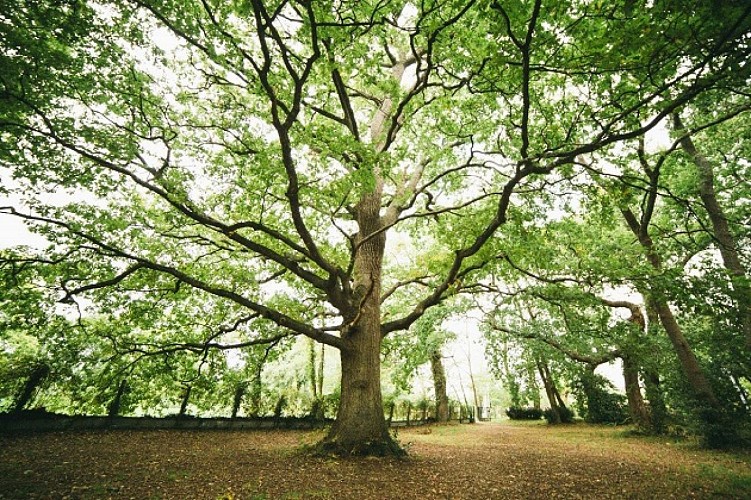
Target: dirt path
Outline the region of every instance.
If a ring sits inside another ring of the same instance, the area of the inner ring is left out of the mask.
[[[542,498],[751,498],[751,469],[746,456],[704,452],[667,442],[621,437],[619,430],[581,425],[562,427],[499,424],[495,423],[400,430],[399,440],[409,448],[410,460],[309,458],[298,453],[299,445],[314,442],[320,434],[296,431],[109,431],[0,436],[0,498],[175,498],[294,499],[303,498],[383,499],[436,498],[467,499]]]

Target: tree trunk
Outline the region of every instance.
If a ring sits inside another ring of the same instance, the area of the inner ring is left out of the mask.
[[[247,382],[242,382],[237,385],[234,393],[232,411],[231,416],[232,420],[236,418],[240,408],[247,386]]]
[[[630,416],[635,425],[642,430],[651,429],[652,424],[649,412],[644,401],[639,383],[639,366],[632,354],[626,354],[621,357],[623,370],[624,382]],[[633,326],[629,338],[629,345],[639,345],[641,336],[646,335],[647,323],[640,307],[635,304],[627,304],[631,314],[628,320]]]
[[[318,393],[320,398],[324,397],[323,396],[324,379],[325,359],[325,345],[321,345],[321,350],[319,359],[318,376],[318,381],[317,379],[318,387]]]
[[[14,411],[18,412],[22,411],[32,398],[36,390],[39,386],[49,374],[49,367],[45,364],[39,364],[32,372],[17,397],[14,406]]]
[[[436,399],[436,421],[444,423],[449,421],[449,401],[447,393],[447,387],[445,371],[442,361],[442,353],[437,349],[431,353],[430,360]]]
[[[718,411],[721,410],[721,404],[704,373],[697,359],[689,345],[667,302],[661,298],[654,299],[654,305],[661,323],[673,345],[684,374],[698,402],[702,405]]]
[[[121,411],[122,399],[128,388],[127,381],[125,378],[120,383],[115,397],[109,405],[108,410],[108,417],[115,417],[119,415]]]
[[[650,406],[650,416],[652,424],[652,431],[656,434],[662,434],[666,431],[668,412],[665,402],[664,394],[659,373],[654,366],[643,368],[642,375],[644,380],[645,390],[645,394]],[[647,296],[646,305],[646,310],[649,327],[644,330],[653,336],[660,322],[653,300]]]
[[[548,377],[548,371],[541,360],[537,360],[538,371],[543,382],[543,384],[550,406],[552,417],[550,420],[552,424],[557,424],[561,423],[561,417],[555,393],[556,392],[552,382]]]
[[[541,400],[539,388],[537,382],[536,375],[534,369],[531,365],[528,365],[527,370],[527,377],[528,393],[532,403],[533,408],[540,410],[541,406]]]
[[[562,398],[552,377],[549,367],[547,363],[543,362],[542,367],[544,371],[556,401],[557,407],[562,408],[566,408],[566,405]]]
[[[511,407],[522,407],[521,392],[521,387],[515,376],[511,371],[509,363],[509,350],[508,343],[504,342],[502,354],[503,372],[504,385],[509,394],[511,401]],[[534,368],[530,365],[529,369],[534,373]]]
[[[319,397],[316,370],[317,365],[316,360],[316,342],[311,339],[306,339],[309,345],[309,380],[312,392],[313,401],[317,401]]]
[[[638,367],[629,356],[622,356],[624,382],[630,415],[635,425],[642,429],[651,429],[651,421],[650,416],[642,395],[639,383],[639,372]]]
[[[715,239],[725,267],[730,273],[738,307],[741,325],[745,338],[746,349],[751,351],[751,287],[748,282],[745,269],[740,259],[736,241],[731,231],[725,214],[717,199],[714,183],[714,168],[711,161],[698,151],[689,135],[685,135],[680,141],[681,146],[691,159],[697,168],[699,175],[699,194],[711,222]],[[685,133],[685,129],[677,112],[673,114],[676,131]]]
[[[467,359],[468,363],[470,380],[472,388],[473,393],[474,405],[473,415],[479,418],[481,409],[480,406],[480,402],[473,372],[472,368],[472,364],[471,357],[468,351]]]
[[[261,407],[262,388],[263,390],[262,374],[264,362],[260,360],[256,367],[254,375],[251,384],[250,404],[251,410],[251,416],[256,417],[260,417]]]
[[[400,455],[405,454],[389,434],[382,403],[380,378],[381,314],[380,307],[382,262],[385,246],[385,234],[380,215],[380,191],[377,187],[374,192],[364,195],[356,208],[359,232],[355,239],[356,253],[354,263],[353,310],[344,317],[349,326],[342,331],[344,346],[340,349],[341,365],[341,398],[336,420],[329,433],[319,446],[321,452],[345,455]]]
[[[702,408],[701,413],[709,411],[713,416],[704,415],[700,418],[712,420],[721,415],[723,409],[686,339],[670,308],[667,300],[661,291],[652,289],[649,300],[671,342],[678,357],[684,375],[697,401]],[[647,231],[649,225],[640,223],[630,209],[622,209],[621,211],[632,233],[637,237],[640,244],[645,250],[647,259],[651,266],[656,270],[662,270],[662,262],[660,257],[655,251],[653,242]]]
[[[178,416],[181,418],[185,416],[187,412],[187,408],[190,396],[192,391],[192,386],[188,384],[185,388],[183,393],[181,405]]]
[[[701,432],[705,446],[713,448],[721,448],[730,446],[737,442],[737,432],[731,417],[716,395],[693,352],[688,345],[683,333],[667,303],[660,297],[653,302],[662,324],[670,339],[678,356],[684,375],[692,390],[697,406],[696,410],[702,426]]]
[[[589,364],[581,378],[581,385],[586,401],[586,416],[585,420],[588,422],[601,422],[601,406],[598,402],[599,391],[595,383],[595,365]]]
[[[398,451],[398,447],[390,437],[382,405],[380,378],[380,340],[366,338],[355,342],[350,348],[341,350],[341,399],[336,419],[323,443],[324,451],[347,455],[391,455]],[[352,335],[372,338],[373,334],[365,331],[358,331]],[[380,338],[380,327],[376,332]]]
[[[667,409],[665,403],[659,375],[655,370],[648,370],[644,372],[645,392],[650,405],[650,413],[651,429],[654,434],[663,434],[666,429]]]

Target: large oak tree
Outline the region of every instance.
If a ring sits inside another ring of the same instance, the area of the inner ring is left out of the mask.
[[[387,433],[380,393],[380,345],[385,336],[407,329],[429,308],[481,278],[483,267],[499,253],[487,244],[510,217],[519,198],[547,187],[545,176],[574,163],[578,157],[641,135],[689,101],[746,69],[748,10],[741,5],[712,10],[712,1],[692,12],[672,1],[446,1],[72,0],[65,2],[0,1],[0,129],[3,190],[17,201],[1,210],[26,220],[53,244],[34,261],[59,268],[61,297],[100,312],[128,316],[133,298],[141,304],[189,289],[199,298],[228,305],[227,327],[204,339],[207,346],[223,347],[222,335],[244,336],[260,342],[269,325],[338,348],[342,366],[341,401],[336,422],[323,443],[327,449],[347,453],[400,453]],[[387,234],[415,240],[412,257],[387,253]],[[325,322],[303,305],[310,300],[326,303]]]

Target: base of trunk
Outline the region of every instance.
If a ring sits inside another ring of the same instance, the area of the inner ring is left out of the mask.
[[[381,438],[364,441],[355,441],[343,440],[331,434],[314,446],[312,451],[315,455],[344,457],[363,456],[388,457],[406,457],[407,453],[399,444],[397,441],[387,434]]]

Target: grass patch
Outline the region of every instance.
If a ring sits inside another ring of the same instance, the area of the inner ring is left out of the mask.
[[[728,467],[722,464],[709,464],[703,463],[698,465],[699,475],[702,481],[714,483],[713,493],[718,496],[724,496],[736,498],[751,498],[751,471],[742,472]]]

